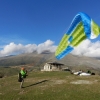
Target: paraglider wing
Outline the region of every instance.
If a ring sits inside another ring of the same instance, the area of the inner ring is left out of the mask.
[[[93,39],[97,37],[98,37],[99,33],[99,26],[86,14],[82,12],[79,12],[74,18],[68,30],[64,35],[56,50],[55,55],[57,59],[61,59],[62,58],[71,52],[74,48],[75,47],[79,45],[82,41],[88,38],[89,39]]]

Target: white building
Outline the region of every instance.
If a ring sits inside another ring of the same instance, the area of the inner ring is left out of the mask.
[[[46,63],[44,66],[44,69],[40,70],[43,71],[58,71],[62,70],[62,66],[63,66],[65,65],[60,63],[54,62],[48,62],[50,63]]]

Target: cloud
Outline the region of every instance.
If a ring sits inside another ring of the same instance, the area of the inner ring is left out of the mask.
[[[38,45],[34,44],[29,44],[25,45],[21,44],[16,44],[13,42],[12,42],[9,44],[3,47],[3,48],[0,52],[0,56],[2,57],[3,56],[14,55],[24,53],[31,53],[35,51],[39,52],[37,53],[41,53],[46,50],[47,50],[51,52],[55,52],[55,51],[57,47],[58,46],[55,46],[53,41],[49,40],[47,40],[47,41]]]
[[[38,53],[42,53],[43,51],[47,50],[51,52],[55,52],[55,51],[57,47],[58,46],[52,45],[55,43],[53,41],[49,40],[47,40],[47,41],[38,45],[37,50]]]
[[[16,44],[13,42],[9,43],[11,44],[5,45],[2,49],[1,51],[0,49],[0,57],[5,56],[11,55],[15,55],[25,53],[31,53],[35,51],[40,54],[41,53],[44,51],[46,51],[55,52],[55,51],[57,47],[58,46],[54,45],[54,42],[50,40],[48,40],[43,43],[37,44],[39,45],[35,44],[29,44],[25,45],[21,44]],[[78,55],[82,56],[83,54],[83,56],[96,57],[100,57],[100,41],[98,41],[94,43],[93,44],[90,40],[86,40],[84,41],[71,52],[73,55]]]
[[[94,57],[100,57],[100,41],[98,41],[94,43],[93,44],[90,40],[86,40],[84,41],[71,52],[73,55],[78,55],[82,56],[83,54],[83,56]]]

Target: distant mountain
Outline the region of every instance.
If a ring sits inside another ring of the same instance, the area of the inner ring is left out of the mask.
[[[39,65],[46,62],[48,58],[49,60],[50,56],[54,55],[50,53],[46,53],[38,54],[35,52],[33,53],[22,54],[14,56],[1,57],[0,60],[0,66],[11,66],[22,65],[31,64],[31,62],[34,66]]]
[[[78,66],[83,66],[90,67],[95,69],[99,69],[100,67],[100,59],[88,57],[82,56],[77,56],[70,54],[63,58],[64,59],[58,60],[56,59],[54,53],[51,53],[48,51],[44,52],[40,53],[42,54],[37,54],[36,52],[32,53],[22,54],[14,56],[1,57],[0,60],[0,66],[15,66],[22,65],[33,64],[35,66],[42,66],[47,62],[56,62],[54,61],[65,64],[67,66],[77,67]]]

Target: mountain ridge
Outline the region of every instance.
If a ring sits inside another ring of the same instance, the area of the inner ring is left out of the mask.
[[[46,52],[46,53],[44,52],[40,54],[39,54],[35,52],[36,53],[30,53],[11,56],[3,57],[0,58],[0,66],[17,66],[22,65],[33,64],[35,66],[39,66],[45,64],[47,62],[56,62],[54,61],[65,64],[67,66],[85,66],[95,68],[100,68],[100,60],[96,58],[89,57],[83,56],[78,56],[70,54],[66,56],[62,59],[61,60],[57,60],[55,57],[55,54],[53,53]]]

